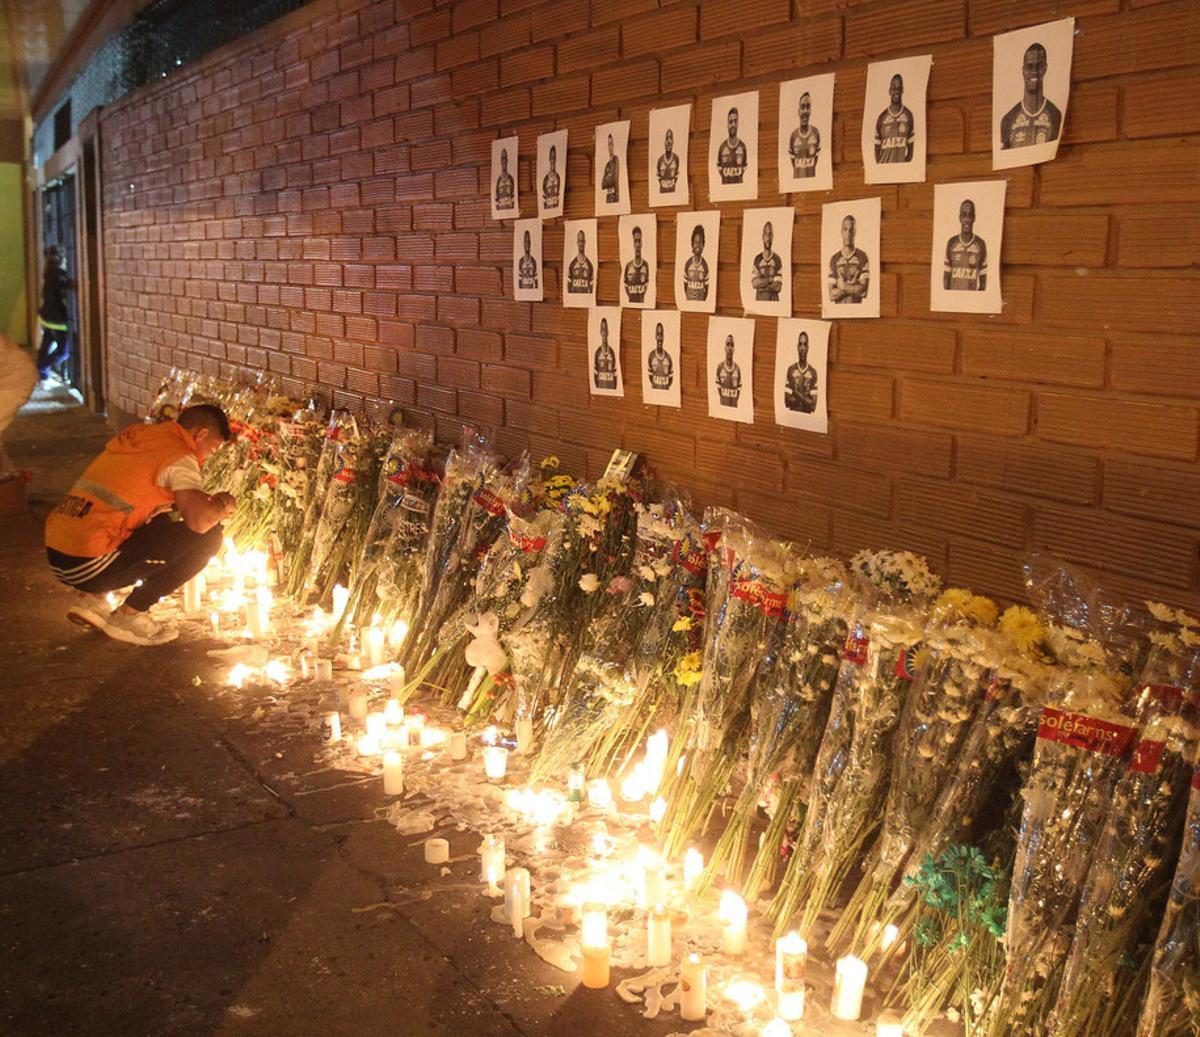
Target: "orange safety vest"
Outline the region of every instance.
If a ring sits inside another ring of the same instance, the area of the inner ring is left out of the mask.
[[[155,482],[163,468],[190,454],[200,461],[195,442],[190,432],[175,421],[132,425],[113,438],[77,481],[66,498],[48,517],[45,529],[45,545],[67,555],[90,558],[114,552],[135,530],[174,504],[174,493]]]

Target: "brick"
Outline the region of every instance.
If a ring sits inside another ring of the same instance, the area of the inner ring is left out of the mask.
[[[1026,540],[1027,508],[1023,503],[1001,497],[973,492],[953,483],[918,479],[904,479],[897,484],[896,518],[903,523],[946,529],[950,531],[966,530],[983,540],[1014,548],[1022,546]]]
[[[987,594],[1002,603],[1025,602],[1027,598],[1021,556],[1010,549],[998,548],[978,540],[956,537],[949,540],[948,559],[945,577],[947,585],[989,589]]]
[[[478,388],[480,384],[480,365],[474,362],[447,356],[440,356],[437,361],[437,379],[439,384],[457,388]]]
[[[485,391],[506,397],[520,397],[528,399],[532,392],[532,377],[529,371],[518,368],[487,364],[482,367],[480,385]]]
[[[950,478],[954,443],[950,434],[908,428],[894,424],[867,424],[840,420],[837,425],[837,460],[840,464],[885,473],[896,471],[901,463],[915,471],[932,477]]]
[[[598,67],[617,60],[621,52],[621,28],[615,25],[605,28],[568,38],[559,43],[557,49],[557,71],[561,74]]]
[[[1023,334],[1019,336],[996,332],[964,331],[962,335],[962,371],[969,375],[1013,381],[1060,384],[1097,388],[1103,386],[1105,378],[1106,342],[1101,338],[1081,338],[1053,335]]]
[[[1109,396],[1043,392],[1037,399],[1037,429],[1039,437],[1059,442],[1181,460],[1193,460],[1197,457],[1198,408],[1115,398]]]
[[[845,16],[845,57],[857,57],[891,52],[896,48],[898,27],[902,26],[903,45],[907,52],[920,53],[916,48],[932,43],[961,39],[966,35],[966,0],[942,0],[934,5],[922,0],[892,0],[853,9]]]
[[[1173,339],[1160,336],[1149,338],[1123,336],[1113,339],[1110,376],[1113,388],[1127,391],[1178,397],[1182,400],[1200,400],[1200,355],[1193,338]]]
[[[1181,278],[1100,277],[1043,275],[1039,281],[1039,294],[1044,301],[1039,310],[1040,321],[1055,326],[1066,326],[1076,330],[1091,328],[1114,330],[1192,334],[1200,324],[1200,294],[1196,290],[1194,281]]]
[[[592,74],[591,100],[593,105],[603,105],[622,100],[651,96],[659,91],[659,67],[656,59],[633,63],[624,63],[618,68]]]
[[[1175,210],[1154,214],[1132,214],[1121,216],[1119,223],[1118,263],[1122,267],[1145,267],[1151,269],[1174,268],[1189,268],[1194,265],[1196,255],[1200,253],[1200,215]]]
[[[457,34],[469,29],[478,27],[492,21],[498,17],[498,0],[462,0],[454,5],[452,19],[452,31]]]
[[[535,86],[532,93],[532,115],[539,116],[584,109],[588,106],[590,94],[590,77],[584,76],[557,78],[553,81]]]
[[[1115,458],[1105,462],[1103,503],[1106,508],[1129,515],[1171,523],[1196,529],[1196,516],[1200,513],[1200,469],[1195,465],[1151,465],[1139,460]]]
[[[505,87],[547,78],[554,75],[555,69],[554,48],[549,46],[532,48],[503,56],[500,60],[500,84]]]
[[[749,30],[788,21],[790,14],[789,0],[707,0],[701,7],[700,20],[700,39],[705,40],[724,35],[742,34]]]
[[[890,418],[893,413],[893,380],[890,376],[871,373],[840,370],[830,370],[828,378],[829,389],[828,404],[830,413],[839,419],[843,417],[858,417],[871,419]]]
[[[1099,147],[1072,152],[1041,168],[1041,204],[1049,206],[1069,206],[1190,202],[1200,201],[1200,178],[1195,174],[1200,167],[1200,144],[1177,143],[1169,146],[1155,145]]]
[[[791,458],[787,462],[786,487],[788,494],[825,501],[835,505],[840,509],[863,511],[885,518],[890,514],[891,506],[890,482],[885,475],[829,462]]]
[[[950,372],[954,369],[956,349],[956,335],[953,329],[890,322],[882,327],[873,326],[875,322],[846,322],[838,326],[837,361],[839,365],[880,367],[895,371]]]
[[[1123,91],[1124,135],[1133,138],[1163,137],[1200,131],[1200,115],[1194,102],[1200,87],[1200,74],[1190,72],[1139,80],[1126,84]]]
[[[592,22],[597,25],[620,21],[634,15],[655,9],[658,5],[657,0],[592,0],[591,7]]]
[[[815,64],[835,61],[841,56],[842,22],[839,16],[805,17],[784,27],[774,27],[767,31],[746,38],[744,44],[744,67],[746,75],[755,76],[783,70],[806,68]]]
[[[1087,30],[1076,36],[1072,65],[1072,81],[1106,78],[1127,73],[1179,67],[1200,62],[1197,43],[1200,39],[1200,7],[1185,0],[1138,12],[1129,12],[1087,22]]]
[[[1019,494],[1086,505],[1097,501],[1100,478],[1100,462],[1095,456],[1084,451],[1024,439],[1016,441],[973,435],[959,435],[957,442],[955,473],[959,480]]]
[[[1106,214],[1069,215],[1032,212],[1014,214],[1005,220],[1003,247],[1005,264],[1052,266],[1104,266],[1106,262],[1110,220]]]
[[[947,427],[964,427],[1006,435],[1022,435],[1029,429],[1030,393],[1020,390],[987,386],[976,383],[905,379],[901,382],[900,417],[906,420]]]
[[[662,81],[667,91],[675,92],[718,82],[735,80],[741,77],[741,43],[735,40],[712,43],[690,48],[683,52],[664,55],[662,59]],[[693,110],[694,129],[704,123],[696,123],[699,113]],[[692,152],[698,154],[698,149],[693,145]],[[693,170],[699,170],[699,164],[695,164]],[[693,172],[693,182],[697,174]]]
[[[1121,573],[1135,573],[1159,583],[1181,588],[1192,588],[1196,554],[1196,539],[1165,526],[1116,516],[1093,510],[1071,509],[1045,506],[1036,510],[1033,528],[1034,545],[1066,559]]]
[[[621,26],[621,52],[626,57],[635,57],[650,53],[659,53],[670,48],[694,43],[697,38],[697,9],[684,5],[678,5],[647,16],[626,21]]]
[[[984,35],[1001,33],[1058,19],[1066,13],[1078,18],[1086,15],[1107,14],[1119,11],[1120,0],[1083,0],[1079,3],[1073,4],[1069,12],[1065,12],[1058,0],[972,0],[970,15],[970,26],[972,35]]]

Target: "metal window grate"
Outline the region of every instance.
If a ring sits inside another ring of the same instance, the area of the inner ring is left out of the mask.
[[[126,94],[304,5],[308,0],[156,0],[141,11],[130,25],[106,38],[63,95],[52,105],[55,113],[69,101],[72,136],[80,123],[94,108],[109,104]],[[33,147],[35,164],[42,164],[56,151],[53,113],[35,127]]]

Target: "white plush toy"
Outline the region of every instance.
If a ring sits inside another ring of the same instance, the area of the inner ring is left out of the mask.
[[[471,667],[483,667],[490,676],[504,671],[507,664],[507,654],[498,641],[499,620],[495,613],[489,612],[478,616],[475,625],[465,624],[465,629],[472,635],[472,639],[465,649],[465,660]]]

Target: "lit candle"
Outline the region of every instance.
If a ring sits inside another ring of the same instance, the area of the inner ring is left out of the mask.
[[[381,626],[372,625],[366,632],[364,639],[368,666],[372,667],[382,665],[386,657],[385,632]]]
[[[350,694],[348,707],[351,718],[365,722],[368,716],[369,700],[366,690],[358,689]]]
[[[493,834],[488,834],[484,838],[480,847],[481,867],[481,881],[488,883],[490,894],[499,892],[497,885],[500,877],[504,874],[506,865],[506,850],[504,837]]]
[[[307,680],[314,676],[314,665],[315,661],[312,651],[306,650],[300,654],[300,662],[301,680]]]
[[[418,712],[404,715],[404,722],[407,738],[407,743],[410,748],[419,748],[422,744],[422,736],[425,724],[425,717]]]
[[[862,1001],[868,970],[866,963],[852,955],[841,958],[836,962],[834,987],[831,1005],[831,1014],[838,1019],[848,1021],[856,1021],[860,1018]]]
[[[531,718],[527,717],[522,717],[517,719],[516,726],[517,752],[521,755],[526,755],[532,747],[533,741],[533,723]]]
[[[387,728],[386,719],[383,713],[378,711],[373,711],[368,713],[365,719],[365,729],[367,734],[372,736],[381,742],[385,741],[387,734]],[[353,698],[352,701],[352,713],[353,711]]]
[[[686,892],[695,892],[704,869],[704,858],[702,853],[693,847],[689,847],[685,852],[683,865],[684,887]]]
[[[452,760],[459,761],[466,759],[468,755],[468,748],[466,736],[464,732],[452,732],[449,738],[449,753]]]
[[[369,756],[378,754],[382,749],[378,740],[369,735],[364,735],[357,741],[357,749],[360,756]]]
[[[894,947],[899,937],[899,929],[893,924],[889,924],[884,927],[881,939],[881,950],[886,953]]]
[[[621,781],[620,794],[622,801],[629,803],[640,802],[645,796],[645,788],[642,775],[636,771]]]
[[[902,1020],[897,1016],[891,1013],[884,1013],[877,1019],[876,1028],[876,1037],[904,1037],[904,1028]]]
[[[329,744],[340,742],[342,736],[340,714],[337,710],[323,713],[321,732],[323,741]]]
[[[192,615],[201,610],[201,584],[203,577],[198,575],[187,581],[183,586],[183,609],[186,615]]]
[[[504,780],[506,772],[508,752],[507,748],[500,746],[483,746],[483,757],[486,777],[493,782],[500,782]]]
[[[742,897],[732,890],[725,890],[722,894],[719,913],[724,925],[722,937],[722,953],[731,956],[739,956],[745,953],[746,945],[747,907]]]
[[[610,809],[613,803],[611,789],[607,780],[600,778],[587,783],[587,797],[589,806],[597,810],[606,811]]]
[[[769,1022],[761,1031],[762,1037],[793,1037],[793,1031],[789,1024],[782,1018],[776,1018]]]
[[[409,631],[409,625],[404,619],[397,619],[392,624],[388,632],[388,641],[390,646],[394,649],[399,648],[406,638]],[[401,670],[401,676],[403,676],[403,670]]]
[[[407,680],[405,669],[403,667],[399,667],[396,672],[390,674],[387,679],[390,691],[393,697],[397,697],[402,696],[406,688]]]
[[[315,666],[316,680],[323,682],[330,682],[333,678],[333,668],[332,661],[328,659],[317,659]]]
[[[601,989],[607,987],[610,980],[611,950],[608,940],[606,906],[602,903],[590,902],[583,905],[581,915],[581,969],[583,985],[590,989]]]
[[[583,801],[585,786],[585,768],[582,762],[571,763],[568,773],[567,785],[568,793],[567,797],[569,802],[579,804]]]
[[[392,796],[402,794],[404,788],[403,779],[403,757],[395,751],[389,751],[384,754],[383,761],[383,769],[384,791],[386,795]]]
[[[449,859],[449,845],[448,840],[441,838],[430,838],[424,842],[424,859],[427,864],[438,865],[446,863]]]
[[[651,803],[649,810],[649,816],[652,823],[656,825],[660,824],[665,816],[667,808],[667,802],[663,797],[659,796]]]
[[[393,698],[387,700],[385,704],[384,713],[385,720],[388,727],[400,727],[404,722],[404,708],[398,700]]]
[[[647,908],[667,899],[666,884],[663,863],[660,856],[653,849],[643,846],[639,848],[638,855],[643,874],[643,881],[640,893],[640,907]]]
[[[528,917],[530,913],[530,876],[528,870],[524,868],[511,868],[504,873],[504,918],[511,923],[515,917],[519,914],[521,918]]]
[[[778,1014],[784,1020],[796,1021],[803,1018],[805,1006],[805,979],[807,955],[807,943],[793,930],[776,941],[776,989],[778,996]]]
[[[651,967],[665,967],[671,963],[671,917],[666,907],[660,902],[655,904],[649,913],[647,922],[648,962]]]
[[[218,611],[210,611],[210,622],[213,636],[220,636],[220,615]]]
[[[334,621],[340,619],[343,615],[347,606],[349,598],[349,591],[344,585],[338,584],[334,587],[332,594],[333,607],[332,610],[332,617]]]
[[[680,977],[680,1014],[683,1021],[704,1021],[706,1017],[706,967],[701,956],[695,953],[690,953],[681,960]]]
[[[270,614],[273,603],[273,594],[269,587],[260,585],[256,588],[253,612],[255,613],[256,636],[263,637],[271,632]]]

